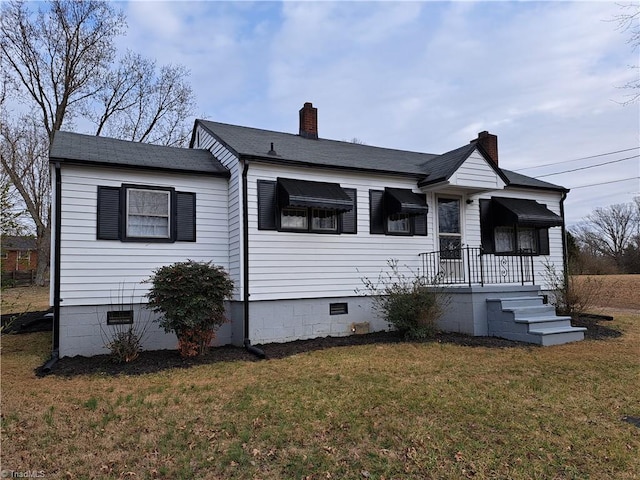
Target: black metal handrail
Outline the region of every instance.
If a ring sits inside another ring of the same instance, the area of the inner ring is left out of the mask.
[[[514,254],[504,255],[485,253],[481,247],[463,247],[454,249],[423,253],[419,254],[422,261],[422,275],[429,283],[444,285],[469,285],[510,284],[535,284],[533,256],[524,252]]]

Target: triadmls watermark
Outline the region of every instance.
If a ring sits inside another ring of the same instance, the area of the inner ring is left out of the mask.
[[[4,469],[0,471],[0,478],[43,478],[46,476],[44,470],[16,470]]]

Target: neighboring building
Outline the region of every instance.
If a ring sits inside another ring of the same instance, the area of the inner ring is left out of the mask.
[[[3,236],[1,242],[1,252],[0,256],[2,265],[2,272],[28,272],[37,269],[38,255],[35,238],[27,236]]]
[[[545,263],[563,268],[563,203],[567,189],[502,169],[498,163],[497,137],[484,131],[468,144],[441,155],[396,150],[318,138],[317,110],[308,102],[300,111],[300,132],[296,135],[199,120],[195,122],[190,149],[171,148],[57,131],[50,154],[54,184],[54,225],[52,235],[52,300],[57,317],[54,342],[62,355],[106,353],[103,336],[116,312],[128,312],[133,321],[144,321],[145,281],[157,267],[188,259],[212,261],[228,270],[237,288],[229,307],[230,323],[223,326],[217,337],[218,344],[266,343],[388,329],[387,323],[372,310],[371,299],[355,292],[363,287],[362,277],[376,278],[392,258],[402,267],[450,287],[452,302],[440,324],[444,329],[478,335],[494,335],[546,345],[583,339],[582,329],[571,327],[566,318],[556,318],[539,296]],[[175,348],[176,340],[152,325],[144,348]]]

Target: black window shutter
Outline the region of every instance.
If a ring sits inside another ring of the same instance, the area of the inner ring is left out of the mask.
[[[120,240],[120,197],[121,195],[119,187],[114,187],[98,186],[97,207],[97,239],[108,240]]]
[[[548,228],[538,228],[539,250],[538,254],[543,255],[550,255],[549,241]]]
[[[357,234],[357,190],[350,188],[344,188],[344,191],[348,194],[352,201],[352,210],[342,213],[341,228],[341,233],[352,234]]]
[[[176,192],[175,213],[174,217],[175,233],[175,241],[196,242],[196,194],[189,192]]]
[[[277,230],[276,215],[277,210],[276,207],[276,181],[258,180],[257,182],[258,200],[258,230]]]
[[[491,217],[490,211],[491,199],[482,199],[479,201],[480,213],[481,243],[484,253],[494,253],[494,223]]]
[[[370,234],[384,234],[385,232],[384,200],[384,191],[373,190],[369,190],[370,204]]]

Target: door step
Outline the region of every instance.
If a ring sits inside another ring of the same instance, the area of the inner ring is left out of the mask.
[[[542,296],[533,295],[528,297],[495,298],[487,299],[487,315],[489,335],[503,338],[546,346],[563,344],[583,340],[586,328],[571,326],[571,317],[565,316],[557,316],[553,306],[544,304]]]

